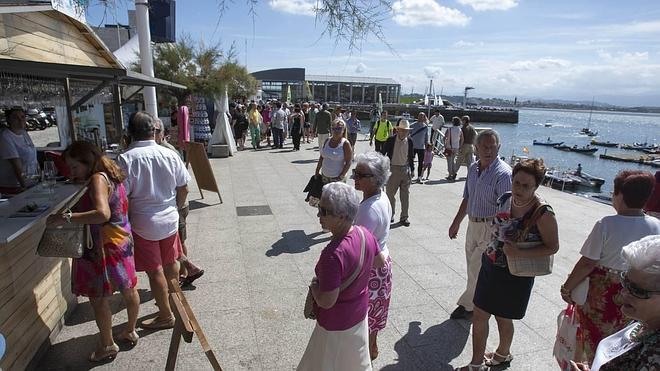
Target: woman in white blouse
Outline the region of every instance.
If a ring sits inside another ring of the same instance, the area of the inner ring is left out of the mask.
[[[355,182],[355,188],[363,193],[363,199],[360,204],[355,220],[355,225],[361,225],[368,229],[378,240],[380,254],[374,259],[374,265],[371,270],[369,282],[369,307],[368,316],[370,356],[373,361],[378,355],[377,336],[378,332],[384,329],[387,321],[392,285],[391,281],[392,269],[392,264],[387,245],[390,227],[391,206],[387,196],[382,190],[391,174],[389,158],[377,152],[367,152],[357,156],[355,168],[352,177]]]
[[[330,138],[321,144],[320,155],[315,174],[322,176],[324,184],[337,181],[344,181],[347,173],[350,168],[353,156],[353,152],[350,143],[346,138],[346,123],[340,119],[335,119],[331,125],[331,134]]]

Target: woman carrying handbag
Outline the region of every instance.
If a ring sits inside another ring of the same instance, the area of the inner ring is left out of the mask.
[[[81,199],[74,211],[53,215],[48,218],[48,225],[60,225],[66,223],[89,224],[92,243],[89,249],[85,249],[82,257],[73,259],[72,274],[72,292],[76,295],[89,297],[100,333],[100,338],[96,350],[88,357],[91,362],[100,362],[113,359],[120,349],[114,341],[112,331],[112,313],[108,299],[117,291],[121,291],[128,313],[128,323],[116,340],[135,346],[139,337],[135,331],[139,307],[139,297],[136,289],[137,279],[133,255],[133,243],[128,216],[128,201],[122,181],[126,178],[119,167],[101,152],[99,148],[88,142],[78,141],[71,144],[64,152],[64,158],[71,171],[73,180],[88,182],[88,191]]]

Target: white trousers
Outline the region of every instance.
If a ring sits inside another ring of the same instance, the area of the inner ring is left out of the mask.
[[[457,304],[465,307],[467,311],[472,311],[474,307],[473,302],[474,294],[479,273],[481,266],[481,257],[491,239],[492,234],[490,224],[490,222],[477,222],[469,221],[467,229],[465,247],[467,270],[467,283],[465,291],[460,297]]]

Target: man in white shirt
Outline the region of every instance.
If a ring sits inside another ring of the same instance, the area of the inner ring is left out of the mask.
[[[129,200],[129,219],[131,224],[135,250],[134,254],[136,270],[146,272],[149,278],[151,289],[159,309],[158,316],[151,320],[142,322],[142,328],[158,329],[171,328],[174,324],[174,318],[168,300],[168,284],[173,278],[178,282],[179,272],[178,261],[182,248],[178,233],[179,209],[184,208],[188,191],[187,184],[191,178],[184,164],[177,153],[157,144],[155,140],[155,119],[148,112],[135,112],[129,119],[128,130],[133,142],[127,151],[119,156],[118,163],[127,175],[125,185]]]
[[[441,130],[444,127],[445,123],[444,117],[440,113],[439,109],[435,109],[433,115],[429,121],[430,121],[432,128],[431,138],[431,142],[435,148],[438,135],[442,135]]]

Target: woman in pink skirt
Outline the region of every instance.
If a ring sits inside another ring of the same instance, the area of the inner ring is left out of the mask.
[[[81,199],[74,211],[52,216],[48,219],[49,224],[77,223],[89,225],[92,239],[92,247],[85,250],[82,257],[73,259],[72,276],[72,292],[77,295],[89,297],[100,332],[100,340],[95,351],[90,355],[89,360],[95,362],[111,360],[117,355],[119,348],[114,341],[112,331],[112,313],[108,299],[117,291],[121,292],[127,309],[128,321],[124,331],[119,335],[117,340],[135,345],[139,339],[135,329],[139,308],[139,297],[136,289],[137,279],[133,255],[133,241],[131,235],[131,227],[128,220],[128,200],[122,181],[126,178],[119,167],[101,152],[99,148],[88,142],[78,141],[70,145],[63,154],[74,180],[88,182],[88,191]]]
[[[355,182],[355,188],[363,193],[363,199],[359,207],[355,221],[356,225],[364,226],[375,236],[378,241],[380,251],[374,260],[374,264],[371,270],[369,282],[369,307],[368,316],[370,357],[373,361],[378,356],[377,333],[386,327],[391,294],[391,287],[392,263],[387,246],[390,227],[390,218],[392,214],[391,206],[387,196],[382,190],[391,174],[389,158],[376,152],[369,152],[358,155],[356,159],[357,163],[352,176]]]

